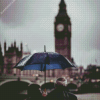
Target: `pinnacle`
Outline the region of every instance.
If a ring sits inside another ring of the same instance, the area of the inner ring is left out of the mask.
[[[59,6],[63,6],[61,5],[66,6],[65,2],[66,1],[62,0],[61,1],[59,5]]]

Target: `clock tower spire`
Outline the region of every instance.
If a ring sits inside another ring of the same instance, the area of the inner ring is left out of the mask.
[[[65,0],[61,0],[60,4],[59,5],[59,13],[58,14],[62,13],[63,12],[67,13],[66,12],[66,5],[64,1]]]
[[[69,16],[67,14],[66,5],[64,0],[61,0],[59,6],[59,10],[57,16],[55,17],[54,28],[55,42],[55,52],[57,52],[64,56],[71,61],[71,24]]]

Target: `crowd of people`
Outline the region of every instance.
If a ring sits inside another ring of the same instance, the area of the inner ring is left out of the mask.
[[[46,88],[42,91],[40,86],[36,84],[34,85],[31,84],[28,88],[28,100],[40,100],[38,99],[42,100],[40,99],[47,100],[77,100],[77,98],[74,94],[69,92],[66,88],[65,85],[66,85],[64,81],[62,80],[59,81],[59,79],[57,79],[55,84],[55,88],[49,93],[47,93]]]

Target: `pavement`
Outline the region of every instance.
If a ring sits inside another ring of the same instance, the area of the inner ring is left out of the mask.
[[[77,96],[78,100],[100,100],[100,93],[89,93],[85,94],[74,94]]]

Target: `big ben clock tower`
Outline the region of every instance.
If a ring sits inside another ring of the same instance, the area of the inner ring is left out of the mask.
[[[57,52],[64,56],[71,61],[71,24],[69,16],[68,17],[66,9],[66,5],[64,1],[65,0],[61,0],[60,4],[59,5],[59,11],[56,17],[55,16],[54,28],[55,42],[55,52]]]

